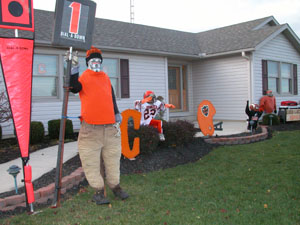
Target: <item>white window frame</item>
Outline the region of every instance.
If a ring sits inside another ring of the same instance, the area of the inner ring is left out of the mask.
[[[33,79],[36,77],[48,77],[55,78],[55,83],[56,95],[54,96],[32,96],[32,99],[35,100],[39,100],[50,99],[48,100],[55,99],[55,100],[59,99],[60,95],[60,91],[59,86],[58,84],[60,83],[59,74],[59,63],[60,55],[58,54],[52,54],[39,52],[35,52],[37,53],[34,53],[34,57],[38,56],[36,55],[51,56],[55,56],[56,58],[56,72],[55,76],[47,75],[34,75],[33,70],[34,72],[34,62],[33,60],[32,77],[32,90],[33,88]]]
[[[116,70],[117,76],[109,76],[111,75],[107,73],[110,79],[117,79],[116,84],[116,86],[118,87],[114,88],[115,96],[117,99],[121,98],[120,93],[121,93],[120,76],[120,58],[109,57],[105,57],[103,60],[105,63],[105,60],[112,59],[117,61],[117,66]],[[77,94],[70,93],[70,97],[71,99],[79,95]],[[84,58],[85,60],[85,56],[81,55],[77,56],[80,58]],[[86,66],[84,70],[88,68]],[[64,66],[66,64],[63,64],[63,68]],[[102,69],[102,64],[101,66],[101,71]],[[79,76],[81,75],[80,73]]]
[[[276,83],[278,82],[275,93],[273,89],[273,93],[275,94],[280,95],[293,95],[293,63],[285,62],[281,61],[267,60],[267,65],[269,66],[269,63],[272,62],[277,64],[278,77],[272,76],[269,75],[269,67],[268,68],[268,78],[276,78]],[[282,76],[282,64],[286,64],[290,65],[290,77],[288,78]],[[285,79],[289,79],[289,91],[287,92],[283,92],[282,89],[282,81]],[[269,79],[268,81],[268,88],[269,86]]]

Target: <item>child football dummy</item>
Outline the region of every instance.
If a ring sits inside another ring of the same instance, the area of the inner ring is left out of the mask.
[[[256,104],[251,104],[249,107],[249,101],[247,101],[246,107],[245,111],[248,116],[247,122],[248,120],[248,125],[247,129],[251,131],[252,132],[256,130],[258,121],[263,112],[260,110],[258,105]]]
[[[167,108],[175,108],[175,106],[171,104],[166,104],[163,102],[157,99],[157,98],[153,91],[146,91],[144,94],[143,98],[144,99],[135,101],[135,109],[142,113],[141,121],[140,125],[149,125],[154,127],[158,129],[160,140],[165,140],[164,138],[162,126],[162,122],[163,121],[154,119],[154,118],[160,111],[164,111]]]

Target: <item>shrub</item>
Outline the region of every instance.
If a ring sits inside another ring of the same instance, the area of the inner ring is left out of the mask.
[[[278,125],[280,124],[280,120],[279,116],[278,116],[274,114],[267,114],[263,116],[263,119],[262,124],[265,125],[270,125],[270,115],[273,115],[272,121],[272,125]]]
[[[159,137],[157,129],[151,126],[145,126],[141,125],[139,130],[133,130],[135,129],[131,126],[128,127],[128,135],[130,148],[132,149],[133,145],[133,141],[135,137],[139,137],[140,139],[140,154],[145,154],[154,152],[157,148],[159,143]]]
[[[59,139],[60,125],[61,120],[59,119],[55,119],[57,120],[52,120],[48,121],[48,133],[50,138],[53,139]],[[65,136],[66,139],[72,139],[74,136],[74,134],[72,120],[67,119],[66,121]]]
[[[38,121],[32,121],[30,127],[30,143],[33,144],[41,143],[43,141],[44,137],[45,130],[44,129],[43,123]]]
[[[162,144],[165,146],[169,147],[173,147],[185,145],[192,141],[193,138],[196,133],[196,129],[195,129],[193,124],[190,122],[182,120],[178,120],[175,122],[164,122],[163,127],[164,137],[165,135],[165,140]]]

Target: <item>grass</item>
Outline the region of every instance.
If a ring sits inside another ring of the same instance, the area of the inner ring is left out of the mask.
[[[36,215],[29,216],[24,214],[0,220],[0,224],[123,224],[173,224],[248,224],[266,224],[279,225],[300,224],[300,171],[299,167],[300,157],[300,131],[288,131],[284,132],[275,132],[272,139],[248,145],[242,145],[219,147],[198,162],[184,165],[174,168],[146,174],[135,174],[121,177],[122,186],[128,191],[131,196],[127,201],[116,201],[109,190],[108,196],[111,200],[111,206],[98,206],[91,202],[92,190],[88,187],[83,189],[71,199],[63,202],[61,208],[54,209],[46,208]]]

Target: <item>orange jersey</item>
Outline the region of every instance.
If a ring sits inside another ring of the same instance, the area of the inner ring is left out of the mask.
[[[112,89],[110,80],[108,76],[103,71],[97,72],[87,69],[79,78],[82,88],[79,93],[81,101],[81,116],[83,120],[87,123],[92,124],[111,124],[115,123],[115,117],[113,101],[112,96]]]

